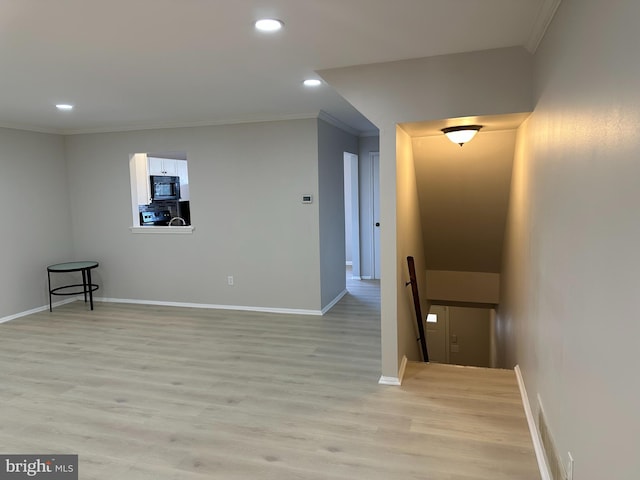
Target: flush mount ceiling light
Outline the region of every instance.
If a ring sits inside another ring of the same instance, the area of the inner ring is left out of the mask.
[[[69,111],[73,110],[74,106],[70,104],[56,104],[56,108],[61,111]]]
[[[478,132],[482,127],[481,125],[467,125],[463,126],[448,127],[441,130],[452,142],[460,145],[461,146],[465,143],[469,142]]]
[[[305,80],[304,80],[303,84],[308,87],[315,87],[320,86],[322,82],[320,80],[316,79],[307,79]]]
[[[267,18],[261,19],[256,21],[254,25],[256,29],[262,32],[267,32],[269,33],[279,31],[284,25],[282,21],[276,19]]]

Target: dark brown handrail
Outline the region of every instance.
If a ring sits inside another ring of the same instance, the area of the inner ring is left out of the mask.
[[[413,297],[414,306],[416,313],[416,318],[418,326],[419,338],[417,339],[420,343],[420,345],[424,362],[429,362],[429,358],[428,353],[424,328],[419,297],[419,292],[415,270],[414,258],[412,256],[408,256],[407,258],[410,280],[406,285],[411,285]]]

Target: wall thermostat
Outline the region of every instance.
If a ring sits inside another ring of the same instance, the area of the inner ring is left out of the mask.
[[[303,194],[302,197],[302,203],[305,204],[309,204],[313,203],[313,196],[309,194]]]

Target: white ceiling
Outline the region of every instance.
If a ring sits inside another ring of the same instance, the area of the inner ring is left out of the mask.
[[[376,128],[327,85],[311,91],[300,84],[317,70],[338,67],[520,45],[535,49],[548,15],[550,0],[101,0],[0,0],[0,126],[64,133],[68,133],[227,123],[317,116],[320,110],[362,133]],[[275,17],[284,21],[285,27],[279,34],[267,35],[253,31],[253,20],[263,17]],[[60,113],[54,107],[55,103],[76,104],[74,112]]]
[[[482,129],[472,140],[461,147],[453,143],[442,134],[413,137],[412,142],[423,230],[424,248],[427,269],[485,272],[501,272],[502,247],[509,201],[512,169],[517,130]],[[489,122],[481,118],[483,126]]]

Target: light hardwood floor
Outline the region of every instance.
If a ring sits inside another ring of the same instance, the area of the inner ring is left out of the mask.
[[[379,285],[375,281],[349,282],[351,292],[327,315],[320,317],[98,303],[93,313],[80,301],[0,325],[0,453],[79,453],[81,480],[327,479],[533,479],[539,476],[513,372],[409,363],[403,387],[377,386],[380,370]]]

